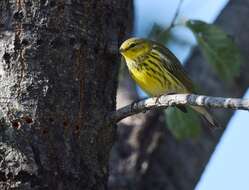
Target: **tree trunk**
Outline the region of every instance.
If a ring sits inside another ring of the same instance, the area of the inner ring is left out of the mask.
[[[110,179],[111,189],[116,190],[132,189],[141,190],[163,190],[189,190],[194,189],[219,139],[222,134],[223,130],[213,132],[205,127],[200,138],[196,139],[181,141],[177,141],[169,132],[165,127],[164,116],[158,113],[149,113],[149,115],[140,115],[127,120],[121,123],[119,129],[119,140],[114,149],[112,158],[114,165],[113,174]],[[211,68],[204,60],[199,50],[196,49],[185,67],[197,85],[203,87],[204,94],[232,97],[241,97],[245,92],[248,87],[249,75],[249,64],[245,62],[241,69],[241,74],[234,82],[234,84],[228,86],[218,78]],[[235,41],[239,46],[245,59],[248,60],[249,56],[249,41],[248,34],[249,24],[247,21],[249,14],[249,0],[239,0],[235,1],[230,1],[226,8],[222,12],[216,22],[218,25],[234,37]],[[215,110],[213,115],[218,119],[222,126],[226,126],[232,115],[228,110]],[[121,86],[121,89],[127,87]],[[126,179],[122,182],[120,179]]]
[[[1,138],[0,149],[1,160],[0,165],[0,189],[92,189],[99,190],[107,188],[108,166],[109,153],[113,143],[115,131],[113,127],[106,125],[106,115],[111,111],[115,110],[115,103],[118,67],[118,47],[131,28],[132,18],[132,4],[130,0],[123,1],[113,0],[100,1],[96,0],[87,1],[47,0],[34,1],[28,0],[1,0],[0,5],[0,69],[1,123],[0,134]]]

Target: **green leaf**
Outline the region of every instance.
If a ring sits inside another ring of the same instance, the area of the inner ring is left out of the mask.
[[[191,29],[194,34],[203,53],[208,62],[212,65],[220,77],[225,80],[229,82],[235,77],[239,75],[240,67],[242,60],[240,52],[238,48],[230,37],[218,27],[212,24],[208,24],[202,21],[196,20],[190,20],[186,22],[186,26]]]
[[[182,111],[175,107],[168,107],[165,111],[167,126],[172,133],[176,138],[180,140],[188,138],[193,138],[198,137],[201,131],[201,125],[200,120],[196,112],[191,109],[192,108],[187,107],[187,113],[182,112]]]
[[[155,23],[152,28],[148,36],[148,38],[159,42],[162,44],[165,44],[170,38],[170,34],[169,30],[166,29],[159,25]]]

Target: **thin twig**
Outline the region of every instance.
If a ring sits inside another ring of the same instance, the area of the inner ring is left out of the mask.
[[[160,33],[158,35],[156,39],[156,41],[160,41],[160,39],[163,35],[164,37],[164,34],[168,34],[170,31],[176,24],[175,24],[180,12],[181,7],[184,0],[179,0],[179,2],[174,15],[172,20],[171,21],[170,25],[168,26],[170,27],[168,27]]]
[[[167,30],[173,28],[175,24],[177,18],[178,18],[180,11],[183,1],[184,0],[180,0],[177,7],[176,11],[170,25]]]
[[[189,105],[206,107],[217,108],[232,109],[249,110],[249,99],[229,98],[215,97],[199,95],[191,94],[175,94],[173,95],[163,95],[158,98],[159,97],[154,97],[139,101],[126,106],[117,110],[111,114],[110,118],[111,122],[112,122],[116,123],[125,118],[138,113],[161,108],[166,108],[170,106],[181,105]]]

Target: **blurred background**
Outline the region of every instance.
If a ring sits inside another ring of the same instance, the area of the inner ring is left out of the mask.
[[[249,113],[244,111],[236,111],[234,115],[229,122],[227,127],[210,160],[195,190],[224,189],[228,190],[241,189],[249,189],[249,166],[248,162],[249,158],[249,151],[245,148],[249,143],[249,139],[247,135],[249,132]],[[173,0],[166,1],[162,0],[149,1],[151,0],[135,0],[135,23],[134,36],[143,37],[147,37],[154,23],[164,26],[168,26],[172,20],[178,5],[181,1]],[[178,19],[181,23],[181,20],[192,19],[202,20],[212,24],[230,0],[209,0],[204,2],[196,0],[184,0],[181,6]],[[167,44],[167,47],[173,51],[182,62],[184,64],[188,59],[194,46],[196,46],[196,41],[192,33],[185,28],[178,27],[172,32],[178,37],[183,39],[189,43],[182,44],[184,43],[171,42]],[[249,91],[243,96],[249,98]]]
[[[119,141],[115,146],[112,160],[113,164],[112,174],[110,178],[110,189],[194,189],[198,190],[221,189],[249,189],[249,183],[248,176],[249,167],[247,163],[249,159],[249,152],[246,148],[249,143],[247,136],[249,133],[249,114],[245,111],[240,111],[225,113],[215,109],[214,114],[219,118],[226,118],[226,121],[222,123],[226,127],[225,131],[213,132],[205,128],[194,137],[190,135],[193,132],[187,132],[183,139],[178,139],[173,135],[166,135],[173,132],[165,127],[165,115],[158,113],[156,114],[146,113],[147,120],[141,115],[124,120],[119,128]],[[168,36],[165,37],[165,44],[179,59],[183,63],[195,82],[201,87],[203,93],[207,95],[230,96],[243,96],[249,98],[249,91],[244,90],[248,87],[248,79],[246,84],[242,84],[240,77],[243,75],[233,79],[231,83],[224,82],[223,77],[217,77],[217,73],[208,65],[206,56],[201,56],[204,50],[200,52],[201,46],[193,31],[181,25],[190,19],[204,21],[207,23],[216,23],[219,28],[227,33],[230,39],[242,49],[244,48],[240,41],[243,41],[243,36],[237,32],[244,30],[242,21],[238,26],[234,20],[230,16],[238,13],[238,19],[241,11],[241,19],[247,14],[243,9],[249,4],[239,0],[235,4],[227,0],[210,0],[205,2],[196,0],[171,0],[167,1],[163,0],[134,0],[134,29],[131,36],[142,37],[148,38],[151,34],[156,32],[171,25],[173,18],[177,16],[175,22],[177,26],[171,29]],[[125,105],[140,97],[147,97],[129,78],[127,71],[123,68],[118,95],[118,107]],[[231,93],[234,85],[243,85],[243,91]],[[231,25],[228,23],[231,18]],[[220,89],[221,85],[225,89]],[[210,70],[206,73],[205,69]],[[242,51],[241,54],[246,53]]]

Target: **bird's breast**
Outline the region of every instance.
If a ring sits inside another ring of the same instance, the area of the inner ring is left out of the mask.
[[[166,92],[170,85],[168,81],[161,78],[160,77],[158,73],[154,73],[143,65],[142,63],[138,65],[135,63],[131,61],[129,63],[127,60],[127,65],[130,73],[133,79],[148,95],[153,96],[162,95],[160,94],[166,93]]]

